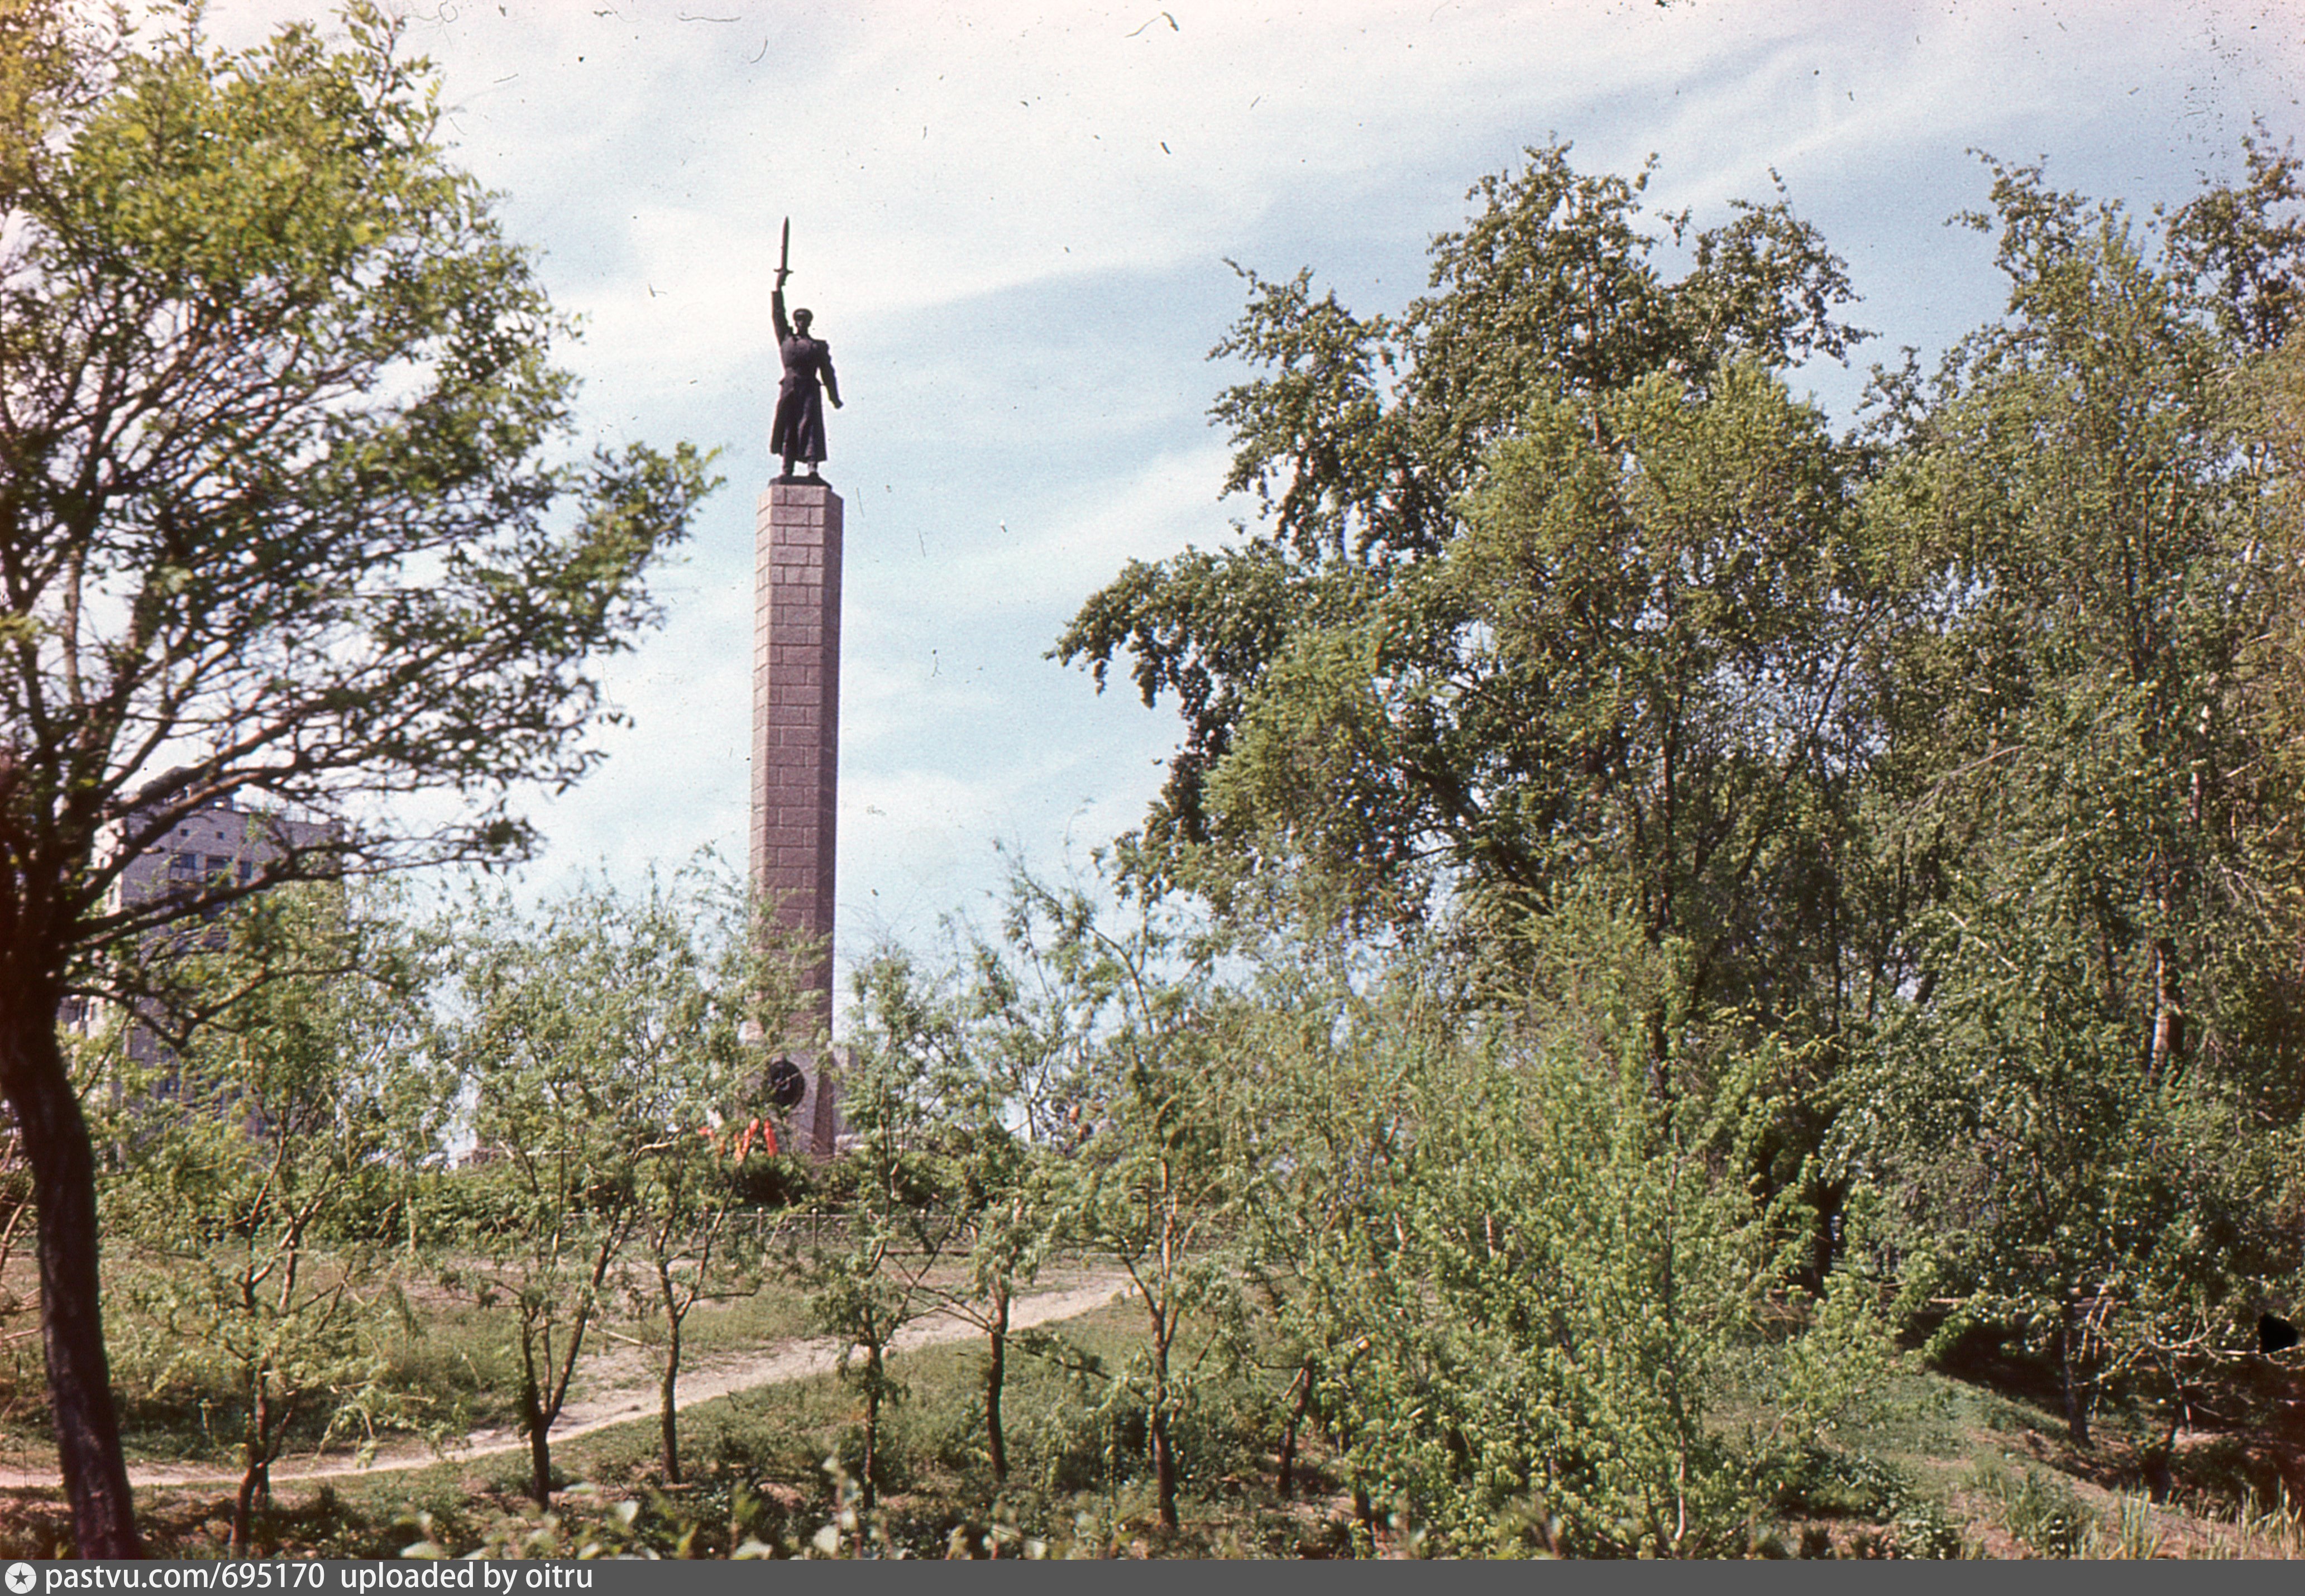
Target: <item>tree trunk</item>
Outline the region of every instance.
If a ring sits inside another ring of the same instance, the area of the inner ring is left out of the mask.
[[[679,1326],[675,1322],[670,1326],[666,1362],[660,1382],[660,1427],[663,1471],[667,1483],[676,1485],[682,1483],[679,1460],[676,1393],[680,1346]]]
[[[878,1433],[882,1396],[882,1347],[878,1341],[869,1344],[865,1388],[866,1407],[863,1429],[861,1480],[861,1507],[863,1511],[870,1513],[877,1504]]]
[[[235,1499],[230,1549],[234,1557],[249,1557],[253,1506],[260,1494],[268,1499],[269,1434],[273,1420],[266,1383],[259,1375],[251,1396],[249,1426],[244,1445],[244,1470]]]
[[[2157,1080],[2167,1067],[2181,1059],[2184,1045],[2184,1007],[2182,989],[2174,970],[2176,953],[2173,939],[2165,937],[2156,940],[2154,952],[2155,1007],[2148,1065],[2148,1081]]]
[[[1152,1447],[1160,1520],[1164,1528],[1175,1532],[1180,1524],[1177,1502],[1178,1488],[1178,1465],[1169,1424],[1168,1405],[1165,1396],[1154,1403],[1150,1420]]]
[[[996,1286],[985,1388],[987,1434],[991,1466],[996,1482],[1005,1482],[1008,1471],[1002,1411],[1002,1402],[1005,1380],[1005,1354],[1010,1315],[1010,1298],[1005,1284]]]
[[[533,1377],[524,1377],[521,1395],[522,1423],[529,1437],[532,1465],[532,1495],[540,1507],[549,1508],[551,1468],[549,1447],[549,1426],[543,1413],[540,1395]]]
[[[94,1160],[85,1120],[59,1052],[55,1031],[56,994],[37,986],[12,995],[0,1023],[0,1086],[15,1115],[31,1170],[37,1213],[43,1342],[63,1484],[72,1512],[76,1548],[83,1558],[117,1558],[142,1557],[121,1445],[102,1326]]]
[[[1177,1250],[1175,1210],[1172,1205],[1162,1218],[1159,1280],[1163,1298],[1157,1304],[1140,1282],[1150,1320],[1152,1390],[1148,1422],[1160,1518],[1164,1528],[1174,1532],[1180,1526],[1177,1506],[1178,1467],[1169,1422],[1171,1396],[1170,1353],[1177,1322],[1174,1313],[1174,1267]],[[1168,1184],[1169,1172],[1165,1161],[1162,1167],[1162,1185]]]
[[[1299,1431],[1308,1411],[1314,1381],[1314,1363],[1308,1357],[1301,1365],[1295,1383],[1296,1394],[1285,1428],[1278,1459],[1276,1488],[1278,1495],[1285,1500],[1293,1497],[1294,1470]]]
[[[2071,1445],[2084,1452],[2091,1447],[2087,1381],[2077,1367],[2081,1352],[2076,1346],[2076,1305],[2069,1295],[2061,1307],[2057,1340],[2063,1408]]]
[[[678,1306],[676,1291],[668,1265],[660,1257],[657,1264],[668,1328],[668,1342],[660,1383],[660,1425],[662,1464],[667,1484],[681,1484],[677,1425],[676,1385],[682,1354],[682,1312]]]
[[[251,1463],[243,1475],[236,1494],[232,1526],[230,1549],[234,1558],[250,1557],[253,1506],[259,1491],[260,1480],[267,1472],[266,1465],[260,1463]]]
[[[1811,1235],[1811,1279],[1804,1283],[1820,1297],[1841,1253],[1848,1193],[1845,1184],[1819,1182],[1813,1187],[1816,1220]]]

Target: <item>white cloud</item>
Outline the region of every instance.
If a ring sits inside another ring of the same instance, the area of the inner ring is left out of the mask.
[[[1205,547],[1219,542],[1225,524],[1217,492],[1229,461],[1229,450],[1212,445],[1154,459],[1093,483],[1062,483],[1037,497],[1031,509],[982,530],[969,555],[950,562],[933,562],[933,581],[906,585],[907,607],[930,607],[954,616],[1028,610],[1045,622],[1049,640],[1091,593],[1113,577],[1128,559],[1161,559],[1195,541]]]
[[[1096,7],[761,4],[760,0],[430,0],[409,8],[408,42],[439,60],[456,154],[500,191],[509,230],[542,249],[547,284],[589,327],[564,359],[585,374],[584,429],[605,437],[727,443],[729,486],[700,516],[692,563],[668,576],[672,624],[608,673],[635,726],[608,736],[609,764],[574,794],[539,805],[560,870],[606,857],[618,873],[713,838],[743,857],[752,502],[770,470],[761,445],[777,375],[766,295],[781,219],[793,218],[795,301],[817,309],[852,403],[832,420],[830,475],[849,503],[841,910],[844,938],[875,913],[909,928],[998,882],[995,836],[1046,856],[1135,821],[1175,724],[1042,658],[1072,610],[1125,562],[1224,537],[1224,450],[1204,418],[1225,375],[1199,362],[1239,301],[1222,257],[1281,274],[1309,262],[1358,310],[1392,310],[1422,287],[1425,235],[1459,222],[1466,187],[1557,132],[1583,168],[1629,171],[1658,151],[1652,200],[1716,221],[1731,197],[1765,195],[1771,166],[1850,263],[1884,344],[1940,344],[1998,308],[1988,245],[1941,226],[1986,190],[1968,146],[2048,160],[2054,183],[2145,201],[2182,197],[2199,170],[2227,172],[2253,115],[2292,134],[2305,69],[2305,13],[2275,0],[1710,0],[1256,6],[1180,0]],[[315,4],[217,0],[209,26],[226,43]],[[1844,406],[1858,380],[1827,370],[1816,379]]]

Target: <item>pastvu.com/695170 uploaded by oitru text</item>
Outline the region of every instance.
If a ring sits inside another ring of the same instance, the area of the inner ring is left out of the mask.
[[[508,1566],[471,1561],[347,1563],[251,1561],[126,1566],[62,1562],[37,1566],[24,1562],[11,1563],[0,1581],[8,1596],[47,1596],[50,1592],[80,1591],[319,1592],[372,1592],[449,1591],[502,1593],[521,1590],[591,1590],[594,1583],[592,1567],[538,1563]]]

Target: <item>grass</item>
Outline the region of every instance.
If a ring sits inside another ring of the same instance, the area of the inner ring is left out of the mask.
[[[2280,1459],[2267,1451],[2266,1438],[2244,1433],[2190,1437],[2173,1461],[2173,1485],[2163,1501],[2150,1498],[2144,1460],[2148,1439],[2135,1422],[2114,1412],[2097,1415],[2094,1447],[2081,1454],[2070,1447],[2063,1420],[2037,1400],[2039,1382],[2020,1376],[1999,1389],[1935,1369],[1901,1374],[1867,1420],[1843,1430],[1833,1453],[1839,1472],[1889,1485],[1833,1501],[1827,1492],[1796,1506],[1792,1538],[1811,1533],[1812,1549],[1863,1552],[1879,1526],[1904,1532],[1909,1549],[1934,1523],[1952,1529],[1962,1555],[1998,1558],[2294,1558],[2305,1555],[2305,1505],[2280,1485]]]
[[[562,1506],[549,1526],[525,1505],[525,1454],[448,1461],[385,1478],[345,1477],[319,1487],[284,1487],[261,1531],[265,1545],[341,1557],[395,1556],[424,1537],[455,1553],[512,1541],[572,1553],[619,1500],[639,1503],[630,1534],[659,1551],[722,1557],[751,1539],[788,1554],[801,1549],[837,1510],[840,1478],[824,1468],[828,1457],[855,1464],[860,1404],[837,1379],[824,1375],[702,1403],[682,1415],[688,1482],[668,1489],[658,1476],[654,1417],[607,1428],[554,1447],[558,1473],[591,1489]],[[1185,1537],[1166,1537],[1156,1528],[1139,1435],[1095,1414],[1089,1367],[1117,1365],[1136,1346],[1142,1320],[1124,1303],[1065,1324],[1057,1356],[1015,1355],[1006,1400],[1014,1469],[1006,1484],[993,1481],[982,1439],[982,1343],[971,1339],[896,1354],[891,1370],[908,1389],[889,1415],[880,1527],[889,1550],[941,1557],[955,1539],[1033,1535],[1066,1551],[1295,1556],[1307,1539],[1301,1508],[1256,1509],[1225,1466],[1255,1462],[1225,1443],[1221,1424],[1190,1437],[1188,1487],[1201,1507]],[[219,1555],[229,1493],[162,1490],[140,1494],[156,1550],[176,1556]],[[0,1515],[0,1555],[27,1555],[63,1530],[59,1516]]]
[[[416,1414],[399,1433],[411,1439],[429,1429],[458,1433],[512,1424],[516,1354],[504,1318],[419,1279],[405,1285],[406,1312],[382,1308],[367,1325],[364,1346],[382,1364],[385,1385],[412,1400]],[[218,1372],[178,1369],[164,1384],[157,1377],[176,1348],[166,1332],[132,1316],[138,1262],[107,1258],[108,1336],[130,1465],[223,1462],[231,1458],[234,1438],[217,1430],[232,1398]],[[698,1303],[683,1326],[684,1371],[691,1373],[714,1359],[742,1355],[808,1333],[805,1295],[789,1281],[772,1273],[752,1290]],[[33,1314],[29,1311],[0,1320],[0,1466],[13,1454],[41,1456],[49,1446],[44,1369]],[[639,1313],[617,1312],[591,1330],[575,1388],[580,1396],[590,1383],[653,1383],[664,1338],[663,1326],[642,1298]],[[292,1451],[318,1443],[321,1422],[317,1421],[292,1442]],[[37,1301],[30,1278],[17,1281],[13,1261],[10,1282],[23,1301]]]
[[[2096,1447],[2076,1454],[2030,1372],[2002,1355],[1990,1370],[1902,1368],[1870,1404],[1807,1449],[1777,1498],[1757,1510],[1751,1540],[1764,1556],[2055,1558],[2305,1556],[2305,1505],[2283,1488],[2292,1458],[2269,1433],[2238,1430],[2182,1438],[2165,1500],[2148,1498],[2145,1437],[2120,1413],[2099,1414]],[[1182,1423],[1187,1526],[1178,1534],[1158,1529],[1144,1460],[1142,1413],[1106,1400],[1106,1379],[1140,1347],[1142,1312],[1124,1303],[1066,1323],[1043,1356],[1012,1355],[1006,1404],[1013,1468],[1006,1481],[993,1479],[983,1435],[982,1337],[897,1354],[890,1367],[906,1390],[885,1417],[880,1548],[923,1557],[993,1544],[1102,1555],[1336,1556],[1352,1549],[1351,1511],[1308,1436],[1303,1498],[1283,1501],[1273,1491],[1274,1390],[1241,1378],[1209,1381]],[[801,1552],[841,1513],[842,1471],[858,1466],[861,1405],[854,1391],[829,1375],[754,1389],[693,1406],[683,1413],[684,1484],[661,1481],[654,1413],[554,1445],[561,1481],[586,1485],[542,1519],[526,1506],[525,1451],[282,1489],[259,1532],[271,1548],[334,1556],[395,1556],[412,1544],[574,1553],[586,1544],[722,1557],[748,1543]],[[432,1292],[378,1338],[394,1376],[458,1423],[506,1425],[509,1364],[502,1328],[468,1304]],[[787,1281],[698,1306],[686,1329],[689,1369],[763,1350],[806,1331],[805,1300]],[[209,1434],[197,1393],[148,1394],[129,1405],[138,1460],[224,1459],[223,1438]],[[153,1549],[174,1556],[218,1555],[231,1493],[212,1488],[143,1493]],[[0,1342],[0,1433],[25,1464],[47,1454],[36,1339]],[[66,1544],[64,1515],[51,1490],[0,1498],[0,1556],[38,1555]],[[588,1379],[652,1389],[655,1330],[625,1320],[589,1361]],[[1408,1545],[1414,1525],[1379,1534],[1380,1545]],[[1722,1407],[1725,1425],[1761,1418]]]

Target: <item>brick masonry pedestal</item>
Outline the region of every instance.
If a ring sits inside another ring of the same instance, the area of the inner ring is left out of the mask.
[[[833,1000],[831,945],[834,925],[843,502],[824,484],[777,481],[761,497],[757,510],[750,854],[752,885],[771,904],[778,922],[820,942],[823,957],[807,975],[813,1020],[829,1037]],[[790,1049],[808,1077],[809,1091],[792,1118],[807,1151],[829,1157],[838,1124],[832,1092],[820,1084],[817,1057]]]

